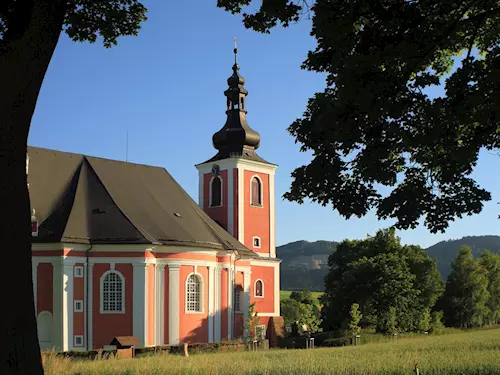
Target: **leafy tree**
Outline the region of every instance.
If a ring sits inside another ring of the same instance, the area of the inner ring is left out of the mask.
[[[430,308],[429,310],[428,308],[421,311],[419,320],[418,325],[418,330],[421,332],[427,332],[430,330],[431,326],[431,315]]]
[[[301,303],[310,304],[310,305],[314,304],[314,299],[311,292],[305,289],[300,290],[302,291],[293,291],[290,295],[290,299],[295,300]]]
[[[443,312],[441,311],[433,311],[431,314],[431,321],[430,325],[429,332],[434,333],[438,333],[444,329],[445,328],[443,323],[442,322],[443,316]]]
[[[380,219],[396,218],[396,228],[414,228],[422,217],[426,227],[432,232],[444,231],[455,218],[480,213],[485,201],[491,200],[491,194],[482,188],[470,177],[481,149],[498,149],[500,145],[499,119],[500,107],[500,37],[498,31],[500,8],[497,0],[430,1],[360,1],[316,0],[309,9],[309,1],[263,0],[256,13],[243,15],[244,25],[259,32],[267,32],[278,24],[285,26],[300,19],[300,14],[312,15],[312,35],[317,41],[317,47],[309,53],[301,68],[326,74],[326,88],[310,99],[303,117],[291,124],[288,130],[301,145],[301,151],[312,151],[313,161],[294,170],[292,185],[285,198],[302,204],[307,199],[325,205],[330,205],[346,218],[365,215],[373,208]],[[219,0],[217,5],[233,13],[240,13],[252,0]],[[442,84],[445,90],[441,95],[434,95],[431,90]],[[385,186],[384,193],[376,189],[380,186]]]
[[[453,262],[451,271],[448,277],[445,290],[443,297],[444,319],[447,326],[462,327],[475,327],[483,325],[488,315],[488,307],[486,306],[489,297],[488,288],[488,279],[486,270],[482,267],[478,261],[473,258],[471,249],[467,246],[462,246],[455,261]]]
[[[350,315],[350,321],[348,327],[350,333],[354,336],[354,335],[358,335],[361,331],[361,327],[359,325],[363,315],[361,313],[359,309],[359,304],[355,303],[354,302],[351,306]]]
[[[250,304],[248,309],[248,313],[244,320],[244,332],[245,340],[246,342],[250,342],[255,336],[256,327],[259,325],[260,318],[255,310],[255,302],[251,304]]]
[[[294,299],[287,299],[280,302],[280,307],[281,315],[284,319],[286,326],[292,327],[293,324],[298,321],[300,314],[300,302]]]
[[[303,335],[309,335],[318,332],[322,332],[321,323],[322,321],[314,309],[314,306],[309,304],[299,303],[299,317],[296,323],[297,327],[299,333]]]
[[[389,335],[393,335],[397,333],[398,329],[397,330],[398,325],[397,318],[397,311],[395,307],[391,306],[389,308],[378,315],[377,326],[377,331],[381,333]]]
[[[330,269],[325,281],[325,293],[322,299],[323,307],[321,311],[325,330],[335,330],[341,327],[353,303],[358,303],[363,312],[361,324],[375,326],[385,331],[387,318],[391,307],[395,308],[396,320],[400,329],[404,331],[418,330],[419,319],[422,311],[432,307],[443,289],[442,281],[436,267],[436,262],[428,257],[423,249],[416,246],[402,246],[393,229],[378,231],[375,236],[356,241],[346,240],[337,246],[337,251],[330,256],[328,262]]]
[[[485,250],[479,259],[480,264],[487,271],[489,297],[486,305],[488,309],[488,314],[485,320],[485,323],[490,324],[496,324],[500,323],[500,255],[491,252],[487,250]]]
[[[31,252],[30,207],[25,166],[28,134],[41,85],[62,31],[73,40],[95,42],[99,36],[106,48],[116,44],[120,35],[136,35],[145,17],[146,10],[139,0],[118,0],[96,1],[74,0],[1,0],[0,5],[0,169],[2,175],[0,182],[0,205],[8,222],[0,226],[0,234],[5,249],[15,249],[15,251],[4,251],[0,281],[2,285],[15,285],[15,288],[5,287],[3,296],[4,300],[16,300],[16,309],[6,309],[0,322],[0,374],[43,374],[41,363],[34,310],[31,264]],[[16,264],[16,273],[10,272],[11,264]]]

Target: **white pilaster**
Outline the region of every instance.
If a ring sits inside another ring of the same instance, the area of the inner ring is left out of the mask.
[[[274,268],[274,311],[277,317],[278,316],[280,315],[280,263],[277,263]]]
[[[63,326],[63,336],[62,334],[63,342],[63,351],[68,351],[73,349],[73,309],[73,270],[74,264],[73,262],[63,261],[62,290],[62,304]]]
[[[159,325],[160,335],[159,333],[160,341],[160,345],[165,345],[165,339],[164,335],[165,329],[165,302],[164,298],[165,292],[165,271],[164,273],[165,264],[158,264],[160,273],[159,279],[160,283],[159,288],[159,297],[158,301],[159,307],[159,312],[160,318]]]
[[[214,308],[215,312],[214,327],[214,342],[221,342],[221,313],[222,315],[221,306],[221,273],[222,269],[219,266],[215,266],[215,276],[214,285],[215,293],[214,304],[215,304]]]
[[[245,234],[244,227],[245,229],[244,216],[245,199],[244,188],[244,168],[239,166],[238,170],[238,235],[237,240],[243,244],[245,244]]]
[[[274,174],[269,174],[269,194],[270,216],[270,257],[275,258],[276,256],[276,242],[275,235],[276,237],[275,214],[275,195],[274,178]]]
[[[234,185],[233,168],[228,168],[227,173],[227,180],[228,187],[227,191],[228,197],[228,232],[232,235],[234,235],[234,190],[235,186]]]
[[[169,345],[179,345],[179,329],[180,319],[179,315],[180,307],[179,295],[180,279],[180,264],[168,264],[169,274]]]
[[[148,305],[147,294],[147,277],[148,263],[139,263],[137,264],[133,264],[133,334],[139,341],[141,347],[147,346],[147,309]]]
[[[248,317],[248,311],[250,304],[251,282],[251,272],[250,270],[246,271],[245,269],[244,273],[243,288],[243,308],[244,320],[245,322]],[[245,331],[243,335],[246,335]]]
[[[86,338],[87,350],[89,351],[93,349],[93,288],[93,263],[90,263],[86,268],[85,278],[86,278],[85,282],[87,293],[86,301],[87,305],[85,308],[86,320],[88,320],[88,324],[85,332],[87,336]]]
[[[228,270],[228,288],[227,286],[228,292],[228,340],[231,340],[233,336],[234,319],[233,310],[233,287],[234,287],[233,283],[234,271],[232,265]]]
[[[215,296],[215,290],[214,286],[215,276],[215,266],[209,266],[208,271],[209,269],[208,280],[208,288],[209,292],[208,299],[208,340],[210,343],[214,342],[214,322],[215,300],[214,302]]]
[[[63,295],[62,290],[63,286],[62,281],[62,260],[63,259],[59,258],[51,262],[53,269],[53,315],[53,345],[57,350],[61,350],[63,347],[63,324],[64,326],[62,309],[63,309],[62,299]]]

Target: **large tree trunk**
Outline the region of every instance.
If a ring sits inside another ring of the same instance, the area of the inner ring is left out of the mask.
[[[34,308],[31,260],[31,243],[30,206],[26,175],[26,162],[27,140],[31,121],[42,82],[60,35],[65,14],[66,2],[58,0],[18,0],[17,4],[23,7],[13,17],[10,24],[12,26],[4,36],[0,46],[0,207],[1,211],[0,236],[2,243],[0,269],[0,284],[2,288],[2,310],[0,321],[0,374],[43,374],[37,334],[36,318]]]

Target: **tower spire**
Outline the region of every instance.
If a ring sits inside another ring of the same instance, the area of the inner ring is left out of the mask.
[[[235,63],[233,64],[237,65],[237,55],[238,51],[237,46],[237,39],[238,38],[234,37],[234,51],[233,49],[234,53]]]

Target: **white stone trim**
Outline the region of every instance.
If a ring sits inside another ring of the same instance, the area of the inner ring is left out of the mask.
[[[280,316],[280,263],[276,263],[274,267],[274,311],[276,315],[276,316]]]
[[[244,271],[244,275],[243,288],[243,306],[244,322],[248,317],[248,312],[250,304],[250,297],[251,275],[251,270],[247,271]],[[244,333],[245,339],[246,337],[246,333]]]
[[[111,269],[102,274],[100,278],[99,298],[100,302],[100,314],[125,314],[126,310],[125,306],[126,298],[125,299],[126,281],[124,275],[119,271]],[[104,287],[104,280],[106,276],[113,273],[116,274],[120,278],[122,285],[122,299],[121,303],[122,309],[118,311],[104,311],[103,306],[104,302],[103,298],[104,290],[103,285]]]
[[[252,248],[260,249],[261,247],[261,242],[262,242],[260,237],[258,236],[253,236],[252,239]],[[255,246],[255,240],[258,239],[259,246]]]
[[[75,266],[74,269],[74,277],[77,278],[84,278],[84,267],[82,266]]]
[[[233,309],[234,283],[233,284],[234,276],[234,271],[232,267],[231,266],[228,270],[228,298],[227,296],[228,302],[228,340],[231,340],[233,337],[234,317],[233,313]]]
[[[185,297],[184,304],[184,313],[187,314],[204,314],[205,312],[204,296],[205,292],[204,291],[205,283],[203,277],[200,273],[198,273],[196,267],[194,271],[194,272],[189,273],[186,278],[184,282]],[[188,294],[187,285],[189,278],[193,275],[197,277],[198,277],[200,284],[200,288],[199,299],[200,309],[197,311],[190,311],[187,309],[188,301]]]
[[[220,342],[222,337],[221,330],[221,316],[222,312],[221,305],[221,293],[222,295],[221,288],[222,284],[221,283],[221,274],[222,268],[219,266],[215,266],[215,278],[214,282],[215,290],[215,294],[214,299],[215,305],[214,310],[215,308],[214,331],[214,342]]]
[[[264,184],[262,179],[259,175],[255,174],[254,174],[250,177],[249,184],[250,195],[249,198],[249,206],[256,208],[264,208],[264,193],[263,195],[264,189]],[[258,179],[260,183],[260,193],[261,201],[260,205],[256,205],[252,204],[252,199],[253,193],[252,182],[254,178]]]
[[[219,175],[215,176],[212,176],[209,182],[209,198],[208,207],[210,208],[223,207],[224,205],[224,185],[223,187],[224,179]],[[221,194],[220,199],[221,197],[220,205],[214,206],[212,206],[212,183],[215,178],[219,178],[221,182]]]
[[[258,316],[261,317],[271,317],[280,316],[280,314],[278,313],[264,313],[258,312]]]
[[[232,235],[234,235],[234,181],[233,168],[229,168],[227,171],[228,181],[228,209],[227,213],[228,221],[228,225],[227,231]]]
[[[78,312],[83,312],[84,310],[83,304],[83,300],[74,300],[73,303],[74,307],[73,312],[77,313]],[[80,306],[79,308],[77,307]]]
[[[63,344],[62,351],[70,351],[73,347],[73,314],[74,316],[73,307],[73,264],[67,263],[63,261],[62,290],[62,297],[63,333]]]
[[[214,301],[215,293],[214,283],[215,279],[215,266],[209,266],[208,271],[208,342],[210,343],[214,342],[214,317],[215,305]]]
[[[83,348],[85,346],[84,343],[84,336],[82,335],[75,335],[74,338],[73,346],[79,348]],[[77,345],[77,338],[80,338],[81,340],[81,344],[79,345]]]
[[[160,345],[166,345],[164,334],[165,330],[165,302],[164,298],[165,292],[165,269],[164,271],[165,265],[163,264],[158,264],[160,276],[159,277],[160,286],[159,284],[159,297],[158,295],[159,313],[160,316],[159,321],[159,325],[160,335],[159,333],[160,341]]]
[[[238,157],[233,157],[216,161],[221,170],[231,168],[229,167],[237,168],[241,168],[249,170],[254,170],[255,172],[269,174],[274,174],[276,169],[277,169],[278,165],[272,164],[263,163],[249,160]],[[196,165],[197,170],[203,174],[210,173],[212,168],[213,162],[209,162]]]
[[[180,272],[180,264],[174,264],[172,263],[168,265],[169,275],[169,345],[179,345],[179,328],[180,320],[179,313],[180,309],[179,302]]]
[[[254,296],[254,298],[264,298],[265,296],[265,285],[262,279],[256,279],[254,282],[253,292]],[[257,290],[256,286],[258,281],[260,281],[262,285],[262,296],[258,296],[256,292]]]
[[[274,175],[269,175],[269,185],[268,189],[269,195],[270,222],[270,245],[269,243],[270,249],[270,256],[275,259],[276,255],[276,215],[275,208],[276,210],[275,203],[275,184]]]
[[[88,282],[89,283],[85,282],[85,289],[87,292],[85,299],[87,306],[85,306],[85,325],[88,319],[88,325],[85,330],[85,334],[87,335],[86,341],[87,345],[87,350],[89,351],[93,349],[93,315],[93,276],[92,278],[93,270],[93,264],[89,264],[88,266],[85,264],[87,270],[85,278],[88,278]]]
[[[133,335],[138,339],[140,343],[139,345],[143,347],[147,346],[147,331],[148,323],[147,319],[148,315],[147,312],[148,303],[147,298],[148,264],[146,263],[137,263],[133,265]]]
[[[245,219],[244,215],[245,211],[245,200],[244,177],[244,169],[239,167],[237,171],[238,173],[238,230],[238,234],[237,238],[240,243],[245,244]]]

